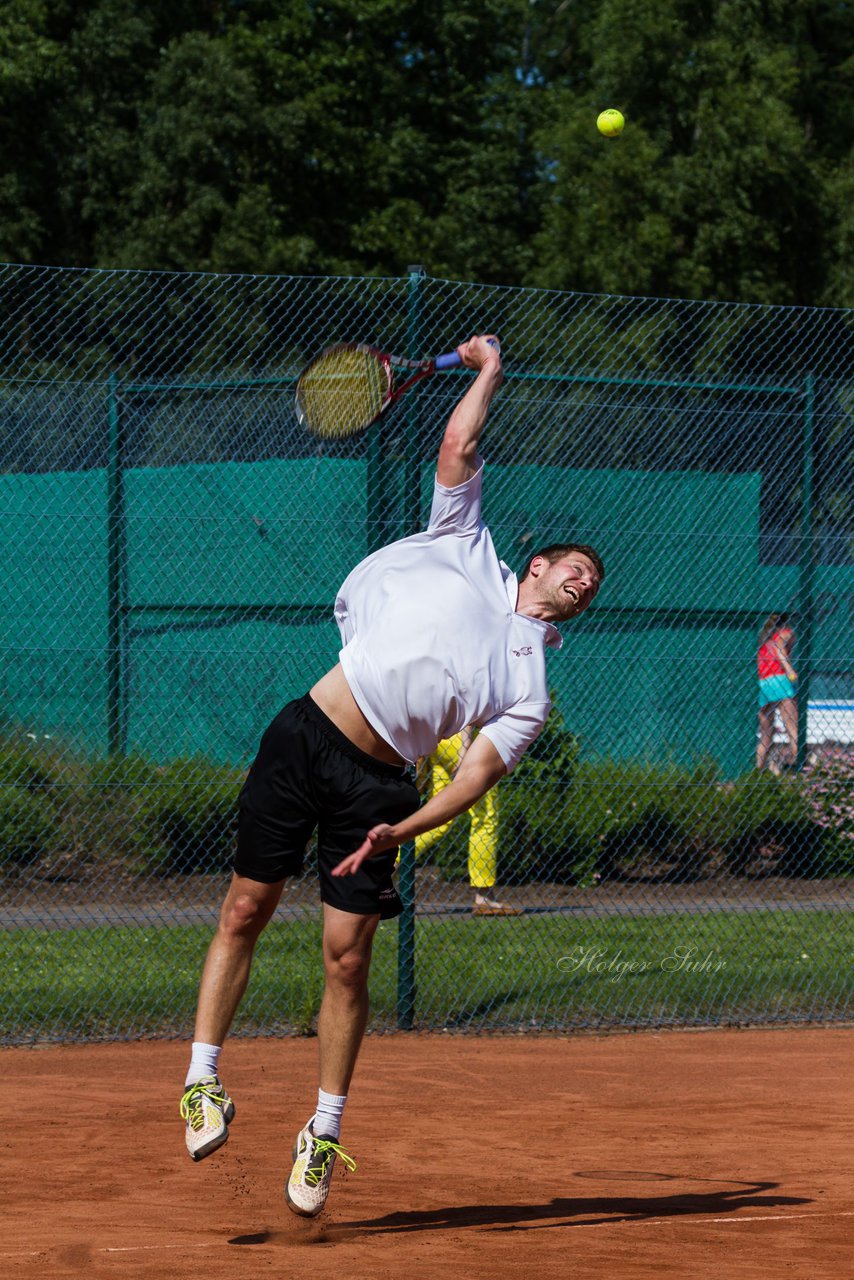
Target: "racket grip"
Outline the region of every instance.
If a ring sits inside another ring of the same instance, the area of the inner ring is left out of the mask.
[[[456,350],[455,351],[436,357],[434,363],[434,368],[439,371],[460,367],[463,362]],[[500,350],[496,341],[489,339],[490,344]]]

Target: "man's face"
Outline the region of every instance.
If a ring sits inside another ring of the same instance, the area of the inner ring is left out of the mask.
[[[598,592],[600,581],[598,573],[592,561],[584,553],[570,552],[551,564],[544,559],[540,562],[537,577],[537,596],[553,613],[552,621],[564,621],[579,616],[589,607]],[[533,573],[537,564],[536,559],[531,568]]]

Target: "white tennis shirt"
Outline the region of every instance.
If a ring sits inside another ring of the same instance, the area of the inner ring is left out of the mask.
[[[490,739],[510,772],[544,725],[550,709],[544,647],[559,648],[563,640],[553,624],[516,613],[517,578],[499,558],[481,517],[482,463],[475,477],[450,490],[436,482],[428,529],[393,543],[368,556],[347,577],[336,598],[335,615],[342,639],[340,662],[356,702],[374,730],[410,763],[434,750],[438,742],[474,723]]]

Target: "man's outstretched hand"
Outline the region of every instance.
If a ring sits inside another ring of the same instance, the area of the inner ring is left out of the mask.
[[[368,832],[366,838],[356,851],[341,861],[330,873],[334,876],[342,876],[355,873],[366,859],[385,851],[397,847],[400,842],[398,837],[392,835],[393,827],[388,824],[379,824]]]
[[[500,374],[502,367],[500,341],[497,335],[489,334],[487,335],[477,335],[460,344],[456,349],[465,367],[478,372],[487,365],[496,367]]]

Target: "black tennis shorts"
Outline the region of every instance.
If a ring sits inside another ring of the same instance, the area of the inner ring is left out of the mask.
[[[381,822],[393,824],[415,812],[421,799],[407,769],[387,764],[361,751],[333,724],[308,695],[287,705],[267,728],[239,799],[238,847],[233,869],[240,875],[269,885],[302,872],[306,844],[317,827],[321,901],[355,914],[394,918],[403,907],[391,877],[397,852],[395,848],[366,860],[355,874],[338,878],[330,876],[331,869],[360,846],[369,829]]]

